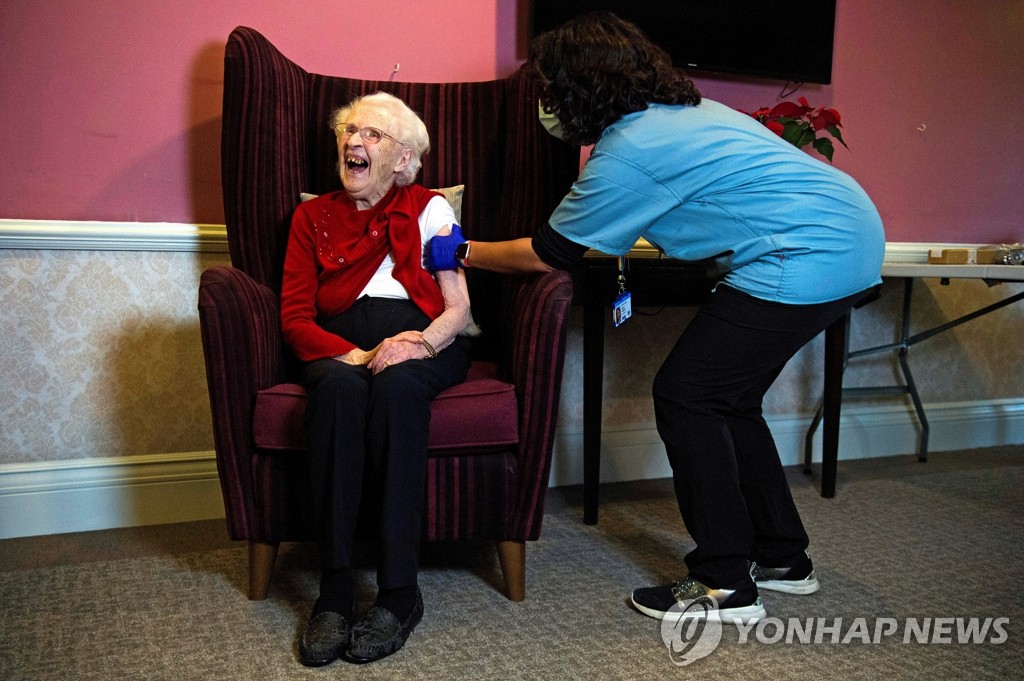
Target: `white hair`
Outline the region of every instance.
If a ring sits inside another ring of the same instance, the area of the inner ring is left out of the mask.
[[[430,151],[430,141],[426,126],[419,116],[399,98],[384,92],[379,92],[357,98],[335,111],[331,118],[331,126],[337,136],[341,124],[348,120],[353,109],[362,104],[386,109],[393,122],[394,129],[387,132],[399,140],[404,147],[411,150],[412,156],[408,165],[396,178],[396,184],[404,187],[413,183],[422,166],[422,157]]]

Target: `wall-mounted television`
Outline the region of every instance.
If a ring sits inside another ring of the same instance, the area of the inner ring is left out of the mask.
[[[831,79],[836,0],[532,0],[530,37],[557,27],[572,17],[595,10],[608,10],[636,24],[670,54],[675,65],[689,71],[732,74],[805,83],[829,84]]]

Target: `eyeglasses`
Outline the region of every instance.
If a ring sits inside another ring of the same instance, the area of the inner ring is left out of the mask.
[[[350,124],[339,125],[338,132],[339,138],[346,138],[358,133],[361,138],[365,143],[373,145],[379,143],[384,137],[392,140],[399,144],[403,144],[399,139],[375,127],[368,127],[358,128],[354,125]]]

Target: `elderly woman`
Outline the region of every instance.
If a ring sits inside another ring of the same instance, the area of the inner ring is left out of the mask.
[[[471,319],[465,275],[454,270],[430,275],[422,266],[423,245],[436,234],[447,234],[457,218],[443,196],[413,183],[430,142],[424,123],[400,99],[380,93],[359,98],[335,113],[331,121],[336,134],[342,190],[302,203],[294,214],[284,268],[281,311],[284,341],[305,365],[302,381],[309,395],[306,422],[309,435],[309,469],[322,570],[320,592],[298,648],[302,664],[323,666],[343,656],[347,661],[365,664],[400,650],[423,614],[423,600],[417,585],[430,401],[441,391],[464,380],[468,366],[468,340],[460,335]],[[377,598],[372,608],[356,621],[352,568],[353,540],[359,515],[371,517],[378,542]]]

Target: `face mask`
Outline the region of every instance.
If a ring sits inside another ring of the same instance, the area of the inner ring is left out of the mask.
[[[544,106],[539,100],[539,120],[547,132],[553,136],[563,141],[568,141],[564,136],[561,122],[555,114],[546,111]]]

